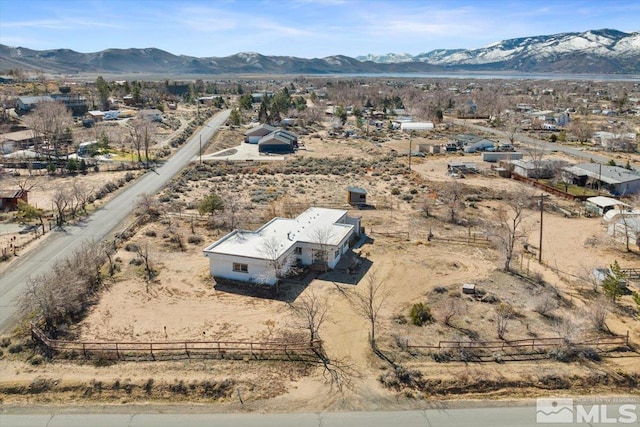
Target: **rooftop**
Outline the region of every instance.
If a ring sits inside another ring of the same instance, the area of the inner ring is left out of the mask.
[[[353,226],[348,224],[337,223],[347,214],[346,210],[311,207],[294,219],[282,218],[274,218],[256,231],[240,230],[235,230],[225,236],[205,249],[205,252],[262,259],[271,258],[271,249],[277,249],[277,257],[279,257],[299,242],[320,243],[336,246],[350,232]]]
[[[615,166],[611,166],[595,163],[584,163],[565,168],[566,171],[578,176],[586,176],[597,179],[608,184],[616,184],[640,180],[640,175],[621,167]]]

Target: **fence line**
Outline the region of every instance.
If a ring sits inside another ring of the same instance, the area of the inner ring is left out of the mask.
[[[602,337],[580,342],[569,342],[563,338],[547,337],[512,340],[492,341],[438,341],[437,345],[417,345],[409,344],[408,339],[404,346],[408,349],[440,350],[455,349],[490,350],[500,349],[503,350],[511,348],[529,348],[533,350],[566,345],[570,347],[593,346],[597,347],[614,345],[618,346],[622,345],[630,347],[629,334],[628,330],[626,335],[622,336]]]
[[[321,350],[322,342],[318,340],[307,342],[263,342],[241,341],[181,341],[135,342],[71,341],[51,339],[40,328],[36,323],[32,322],[31,327],[32,339],[44,347],[48,356],[53,357],[57,355],[64,357],[80,356],[88,360],[92,357],[122,360],[134,360],[138,359],[153,360],[182,357],[190,358],[194,356],[237,359],[249,356],[256,359],[272,359],[298,361],[316,361]]]

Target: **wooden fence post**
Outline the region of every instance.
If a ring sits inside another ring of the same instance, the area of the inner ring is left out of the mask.
[[[83,341],[82,345],[84,358],[87,359],[87,357],[85,344]]]
[[[118,359],[120,359],[119,350],[118,344],[116,341],[115,345],[116,353]]]
[[[185,352],[188,358],[190,358],[190,354],[189,354],[187,342],[186,341],[184,342]]]

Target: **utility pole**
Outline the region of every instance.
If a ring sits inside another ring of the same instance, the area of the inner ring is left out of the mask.
[[[409,137],[409,151],[408,155],[409,161],[409,172],[411,172],[411,161],[412,143],[412,133],[410,130]]]
[[[539,239],[538,260],[541,265],[542,263],[542,252],[543,232],[543,224],[544,202],[544,197],[548,197],[541,193],[540,198],[540,232]]]
[[[199,137],[199,164],[202,164],[202,136],[200,132]]]

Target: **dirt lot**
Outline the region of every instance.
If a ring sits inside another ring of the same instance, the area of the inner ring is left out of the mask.
[[[519,253],[513,264],[524,272],[540,274],[547,285],[535,285],[499,271],[503,263],[500,253],[490,246],[431,240],[427,236],[455,239],[480,233],[480,228],[447,224],[447,209],[435,196],[452,179],[446,175],[447,156],[412,159],[412,174],[408,173],[407,158],[389,158],[390,149],[404,146],[405,140],[375,145],[365,141],[321,138],[304,137],[305,148],[284,164],[244,165],[213,163],[192,169],[181,181],[159,197],[165,213],[156,221],[142,226],[128,243],[147,248],[158,277],[146,284],[141,266],[131,264],[137,255],[123,243],[116,254],[119,270],[100,300],[68,334],[82,340],[126,341],[217,340],[274,340],[300,332],[288,304],[313,293],[327,303],[329,317],[320,332],[328,356],[344,369],[345,388],[341,394],[328,384],[322,367],[293,363],[199,360],[172,362],[122,362],[112,366],[58,361],[35,366],[6,352],[0,364],[0,395],[4,404],[36,402],[97,402],[119,404],[150,401],[219,402],[219,410],[302,411],[411,408],[424,399],[449,399],[455,396],[509,398],[548,394],[552,389],[563,388],[563,393],[635,393],[640,370],[637,353],[625,352],[601,362],[564,363],[548,360],[503,363],[437,363],[430,357],[413,357],[396,346],[397,337],[427,344],[443,340],[496,340],[495,311],[500,302],[512,304],[516,312],[507,329],[505,339],[557,336],[555,319],[574,317],[585,338],[593,334],[586,315],[595,300],[586,274],[595,267],[618,262],[624,266],[639,265],[638,256],[607,240],[599,219],[544,214],[544,265]],[[229,292],[214,288],[202,249],[224,234],[231,220],[238,226],[254,229],[275,215],[292,216],[313,204],[345,208],[346,186],[363,186],[377,209],[349,211],[360,217],[371,240],[348,256],[364,256],[368,270],[361,271],[383,283],[387,294],[377,333],[380,350],[397,363],[420,373],[407,382],[395,384],[392,364],[372,354],[367,339],[368,323],[355,313],[345,294],[362,292],[366,279],[354,285],[353,277],[340,269],[320,276],[306,285],[286,284],[278,298],[258,298],[246,292]],[[525,184],[484,173],[458,181],[484,197],[464,210],[470,218],[493,218],[501,202],[494,197],[496,193],[530,191]],[[211,190],[243,206],[232,218],[227,214],[199,218],[195,208],[198,200]],[[640,326],[620,307],[610,314],[606,324],[614,334],[630,334],[631,342],[640,343]],[[406,323],[412,303],[423,302],[431,308],[435,321],[421,328]],[[535,299],[546,292],[559,292],[553,317],[534,312]],[[462,283],[473,283],[497,301],[486,302],[460,295]],[[220,133],[209,152],[229,148],[238,133]],[[538,243],[539,213],[528,210],[526,222],[531,228],[530,242]],[[457,310],[449,326],[442,320],[450,300],[456,300]],[[434,200],[431,218],[425,218],[421,210],[424,200]],[[579,206],[551,198],[554,203],[580,210]],[[47,204],[45,188],[33,198]],[[624,296],[620,306],[630,308],[629,296]],[[464,161],[479,161],[477,156],[465,156]]]

